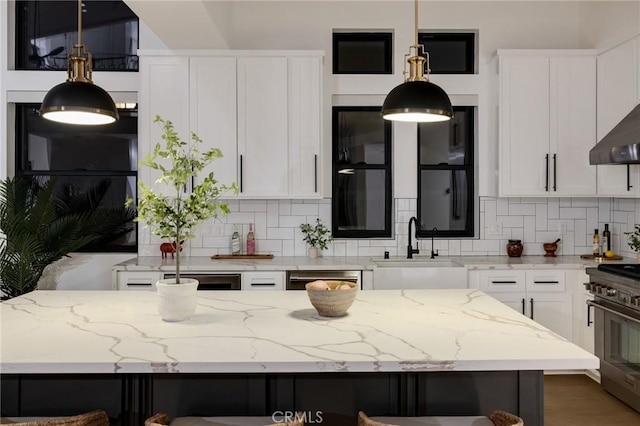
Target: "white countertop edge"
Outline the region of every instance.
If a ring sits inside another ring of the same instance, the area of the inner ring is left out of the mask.
[[[312,370],[309,363],[272,362],[259,364],[242,362],[212,363],[189,363],[185,364],[160,362],[152,364],[146,363],[117,365],[117,363],[77,363],[73,364],[45,363],[17,364],[7,363],[3,364],[2,373],[7,375],[16,374],[159,374],[247,374],[298,373],[302,374],[327,373],[395,373],[461,371],[561,371],[599,369],[599,360],[593,356],[588,358],[509,360],[485,360],[444,362],[432,361],[370,362],[317,362]]]

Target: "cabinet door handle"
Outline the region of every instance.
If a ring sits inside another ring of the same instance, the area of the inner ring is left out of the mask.
[[[591,327],[589,326],[594,323],[591,320],[591,309],[592,305],[588,302],[590,301],[586,301],[587,307],[587,327]]]
[[[548,192],[549,190],[549,154],[546,154],[545,159],[545,168],[546,166],[545,173],[545,191]]]
[[[318,193],[318,166],[317,162],[318,158],[318,154],[314,155],[314,192]]]
[[[631,191],[631,188],[633,188],[632,184],[631,186],[630,171],[630,166],[631,165],[627,164],[627,191]]]
[[[243,156],[241,153],[240,158],[240,162],[239,166],[240,170],[239,177],[240,183],[239,187],[241,194],[243,190]]]
[[[532,297],[530,300],[530,317],[533,321],[534,317],[534,300]]]
[[[522,313],[524,316],[525,312],[525,298],[522,298],[521,302],[522,304]]]
[[[557,191],[557,167],[556,154],[554,154],[553,157],[553,190],[554,192]]]

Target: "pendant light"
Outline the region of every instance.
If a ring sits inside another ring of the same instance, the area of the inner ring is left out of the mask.
[[[410,66],[409,75],[405,82],[393,89],[387,96],[383,104],[381,112],[385,120],[412,122],[431,122],[446,121],[453,117],[453,111],[449,98],[443,89],[429,81],[429,53],[424,51],[424,46],[418,43],[418,0],[415,0],[415,43],[410,48],[410,53],[405,55]],[[402,75],[407,75],[406,64]],[[425,68],[426,61],[426,77],[424,74]],[[410,56],[412,48],[414,55]],[[426,59],[421,54],[425,55]]]
[[[40,116],[53,121],[70,124],[99,125],[112,123],[119,119],[118,113],[115,103],[106,91],[92,83],[92,56],[82,43],[82,0],[78,0],[78,43],[73,46],[72,51],[68,56],[67,68],[68,76],[67,81],[54,87],[46,94],[40,109]]]

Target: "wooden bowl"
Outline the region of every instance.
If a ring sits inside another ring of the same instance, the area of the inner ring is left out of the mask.
[[[338,317],[346,315],[348,310],[353,303],[356,297],[358,289],[356,284],[344,281],[314,281],[305,285],[309,299],[311,303],[317,311],[320,316],[331,317]],[[348,289],[338,289],[344,285],[348,286]]]
[[[556,252],[558,246],[557,243],[543,243],[543,249],[544,249],[546,253],[545,253],[544,257],[556,257],[555,251]]]

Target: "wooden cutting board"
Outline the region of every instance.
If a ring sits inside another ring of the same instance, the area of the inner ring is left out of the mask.
[[[623,258],[622,256],[616,255],[615,255],[611,257],[597,256],[592,255],[594,254],[583,254],[585,255],[580,255],[580,258],[585,259],[600,261],[607,260],[622,260]]]
[[[263,254],[245,255],[247,254],[234,255],[228,254],[230,255],[217,255],[211,256],[212,259],[217,260],[247,260],[254,259],[252,260],[259,259],[271,259],[275,256],[272,254]]]

